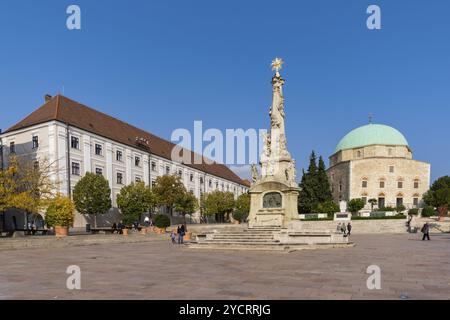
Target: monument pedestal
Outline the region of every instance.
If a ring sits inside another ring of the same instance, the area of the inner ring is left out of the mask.
[[[292,185],[275,177],[266,177],[252,185],[249,191],[250,197],[250,211],[248,220],[250,228],[259,227],[279,227],[286,228],[291,220],[298,220],[298,216],[297,201],[299,192],[299,188]]]

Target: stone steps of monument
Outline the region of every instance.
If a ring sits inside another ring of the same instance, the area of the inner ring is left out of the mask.
[[[212,235],[212,237],[216,239],[220,238],[229,239],[239,239],[243,238],[248,239],[273,239],[273,235],[244,235],[238,234],[228,235],[219,234],[215,235]]]
[[[290,248],[289,246],[283,245],[279,243],[273,243],[275,242],[267,243],[255,243],[251,242],[247,243],[243,242],[213,242],[215,243],[209,242],[195,243],[189,243],[188,246],[192,248],[199,249],[211,249],[216,250],[220,249],[229,250],[245,250],[278,251],[284,251]]]
[[[256,236],[263,236],[267,235],[271,236],[275,233],[278,233],[274,231],[256,232],[244,232],[234,231],[230,231],[228,232],[222,232],[208,233],[210,234],[214,234],[233,235],[237,235]]]
[[[235,239],[227,239],[224,238],[220,239],[211,239],[204,241],[207,242],[216,243],[220,242],[229,243],[278,243],[278,241],[273,239],[241,239],[243,238]]]

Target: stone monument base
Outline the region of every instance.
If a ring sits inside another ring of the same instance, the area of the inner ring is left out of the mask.
[[[291,228],[284,228],[263,226],[259,227],[254,226],[251,228],[222,231],[214,230],[214,231],[197,235],[195,240],[188,244],[189,248],[206,249],[250,250],[273,251],[283,251],[288,252],[309,249],[339,248],[355,246],[351,241],[350,243],[348,237],[344,237],[342,233],[327,231],[302,231],[299,223],[292,222]]]

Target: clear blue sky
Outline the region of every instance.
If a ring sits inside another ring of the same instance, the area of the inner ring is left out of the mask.
[[[432,179],[449,173],[450,139],[450,2],[446,0],[425,0],[367,1],[357,0],[263,1],[208,0],[196,1],[98,1],[63,0],[45,1],[2,0],[0,8],[0,128],[6,129],[42,104],[44,94],[62,92],[69,97],[168,139],[175,128],[192,128],[194,120],[203,120],[205,128],[266,128],[269,124],[267,112],[271,101],[270,62],[276,55],[285,59],[284,69],[288,146],[296,160],[299,170],[307,165],[307,158],[312,149],[325,157],[329,156],[342,136],[355,127],[366,124],[369,112],[374,113],[374,122],[394,126],[407,137],[416,159],[432,162]],[[71,4],[80,5],[82,12],[82,31],[69,31],[66,27],[66,7]],[[382,12],[382,30],[371,31],[366,28],[366,8],[371,4],[380,5]]]

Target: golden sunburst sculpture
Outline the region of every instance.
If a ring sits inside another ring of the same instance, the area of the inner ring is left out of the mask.
[[[271,64],[272,70],[276,72],[277,74],[279,71],[282,67],[282,64],[285,62],[280,58],[276,57],[272,62]]]

